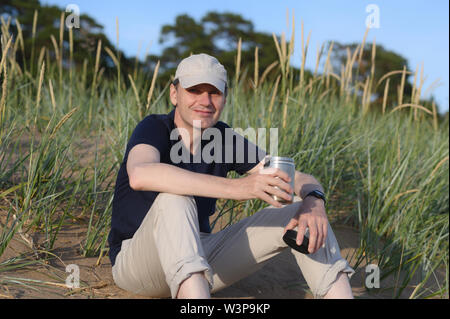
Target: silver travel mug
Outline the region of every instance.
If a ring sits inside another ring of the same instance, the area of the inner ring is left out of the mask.
[[[286,157],[272,156],[268,155],[265,158],[264,168],[277,168],[287,173],[291,179],[290,184],[293,190],[294,189],[295,173],[295,166],[293,158]],[[294,194],[291,194],[291,200],[287,202],[284,198],[280,198],[274,195],[272,197],[277,201],[283,204],[291,204],[293,201]]]

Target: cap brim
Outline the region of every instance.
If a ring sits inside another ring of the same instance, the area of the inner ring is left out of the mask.
[[[190,76],[183,76],[179,78],[179,81],[182,87],[186,89],[193,86],[204,83],[212,85],[222,92],[224,94],[225,90],[226,83],[222,80],[218,78],[213,76],[201,75],[202,76],[196,75],[192,75]]]

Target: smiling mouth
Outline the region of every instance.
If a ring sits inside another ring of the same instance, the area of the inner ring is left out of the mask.
[[[192,110],[195,112],[199,114],[206,115],[210,115],[215,114],[211,111],[203,110]]]

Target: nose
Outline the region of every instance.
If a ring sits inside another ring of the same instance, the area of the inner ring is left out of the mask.
[[[211,98],[211,94],[210,96],[209,92],[205,91],[206,92],[203,92],[198,96],[199,102],[202,106],[208,106],[212,104]]]

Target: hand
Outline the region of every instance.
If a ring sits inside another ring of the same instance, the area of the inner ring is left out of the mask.
[[[308,196],[303,201],[298,211],[285,228],[284,233],[288,230],[293,229],[298,225],[298,233],[296,241],[299,246],[303,242],[303,238],[307,227],[309,228],[309,244],[308,249],[309,253],[313,253],[321,248],[327,236],[328,225],[328,221],[325,210],[325,204],[321,199],[310,196]]]
[[[244,200],[258,198],[277,208],[281,208],[283,206],[279,202],[273,199],[272,194],[289,201],[293,200],[292,199],[293,190],[289,183],[290,179],[289,175],[285,172],[276,168],[262,168],[257,172],[240,179],[235,179],[236,186],[235,190],[237,195],[235,199]]]

